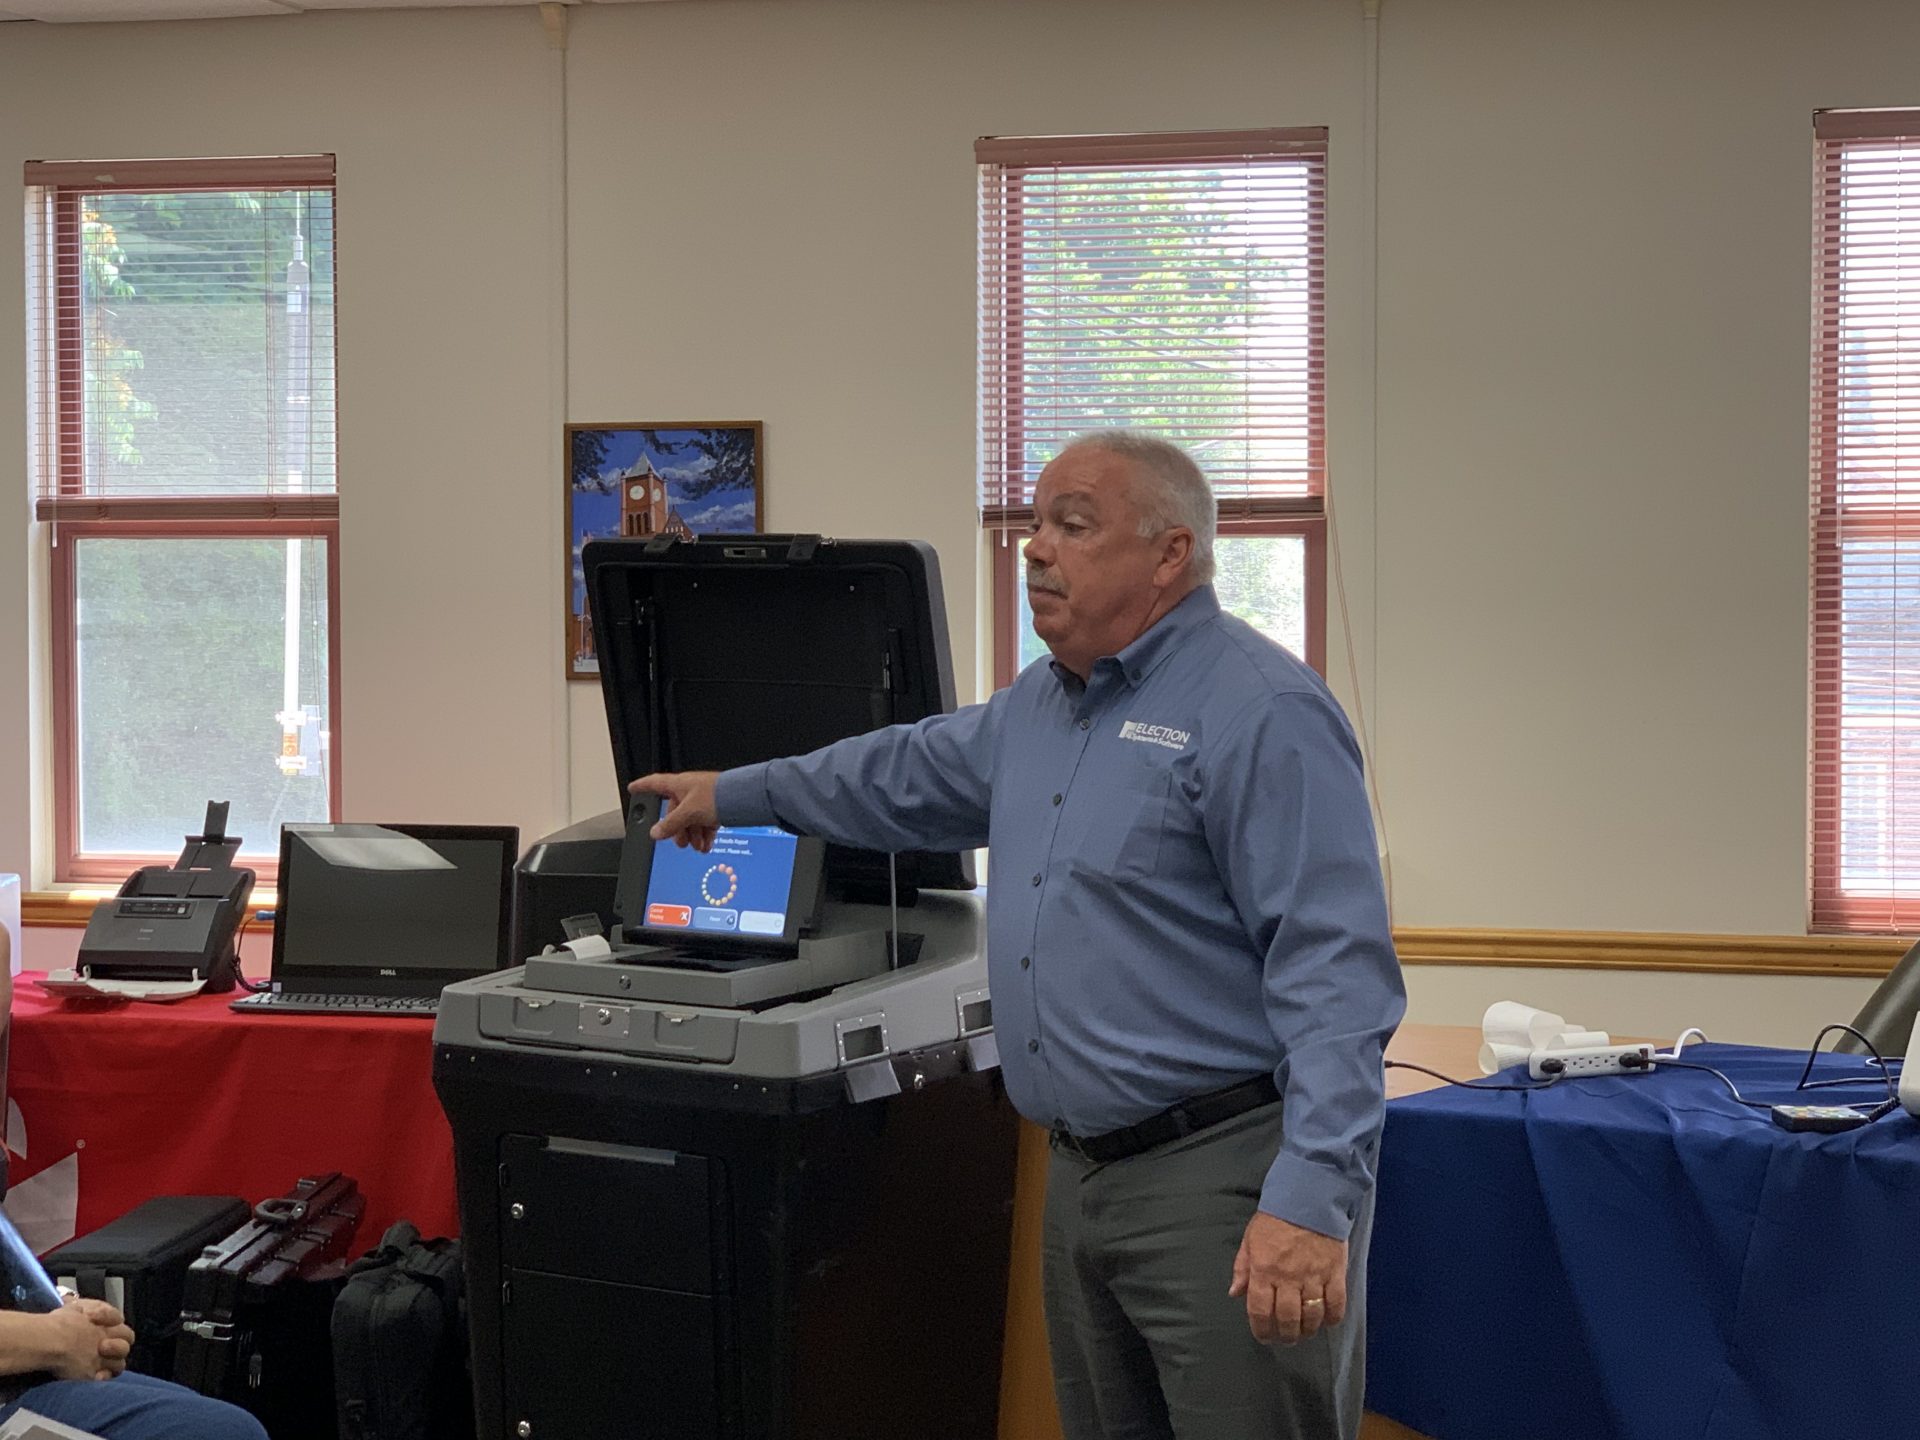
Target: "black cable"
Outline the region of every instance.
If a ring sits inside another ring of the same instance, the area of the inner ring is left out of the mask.
[[[1867,1037],[1851,1025],[1836,1023],[1823,1027],[1810,1048],[1806,1067],[1795,1089],[1800,1090],[1836,1085],[1870,1083],[1871,1076],[1850,1077],[1813,1081],[1809,1079],[1822,1040],[1835,1030],[1844,1030],[1865,1044],[1887,1087],[1888,1098],[1874,1106],[1865,1116],[1867,1123],[1879,1119],[1898,1105],[1898,1098],[1889,1061],[1879,1054]],[[1524,1092],[1550,1088],[1564,1076],[1560,1073],[1553,1074],[1542,1083],[1529,1085],[1460,1080],[1424,1066],[1407,1061],[1385,1060],[1385,1067],[1409,1069],[1459,1088]],[[1745,1099],[1730,1076],[1715,1067],[1665,1056],[1655,1056],[1647,1067],[1668,1066],[1705,1072],[1718,1078],[1728,1089],[1737,1103],[1747,1107],[1772,1112],[1776,1103]],[[1842,1108],[1859,1109],[1869,1102],[1856,1102]],[[1543,1068],[1557,1063],[1550,1057],[1542,1061]]]
[[[1795,1088],[1807,1089],[1871,1084],[1878,1076],[1869,1074],[1857,1076],[1808,1081]]]
[[[1670,1066],[1700,1071],[1714,1075],[1725,1084],[1737,1102],[1745,1106],[1770,1111],[1773,1107],[1772,1103],[1748,1100],[1741,1095],[1735,1082],[1723,1072],[1714,1067],[1699,1063],[1667,1058],[1661,1058],[1655,1063],[1662,1068]]]
[[[269,912],[250,908],[243,918],[234,942],[235,963],[234,968],[234,978],[239,988],[250,993],[262,993],[271,989],[271,981],[250,981],[241,971],[241,943],[250,924],[261,915]]]
[[[1867,1046],[1873,1064],[1877,1066],[1888,1090],[1888,1098],[1874,1106],[1865,1118],[1870,1122],[1890,1112],[1899,1103],[1888,1061],[1880,1055],[1868,1038],[1851,1025],[1836,1022],[1822,1028],[1809,1050],[1806,1066],[1795,1091],[1832,1085],[1870,1083],[1871,1076],[1849,1077],[1836,1080],[1810,1081],[1809,1077],[1822,1040],[1835,1030],[1845,1030]],[[1730,1076],[1712,1066],[1676,1059],[1660,1058],[1656,1064],[1697,1070],[1712,1074],[1723,1082],[1737,1102],[1747,1107],[1772,1111],[1775,1103],[1745,1099]],[[1856,1102],[1843,1108],[1859,1109],[1870,1102]]]
[[[1542,1083],[1527,1085],[1459,1080],[1418,1064],[1388,1059],[1385,1063],[1386,1068],[1402,1068],[1416,1071],[1457,1087],[1481,1090],[1498,1090],[1524,1092],[1544,1090],[1556,1084],[1562,1077],[1556,1074]]]
[[[1796,1089],[1811,1088],[1808,1083],[1821,1042],[1829,1034],[1837,1030],[1846,1032],[1861,1042],[1866,1048],[1873,1062],[1879,1066],[1887,1088],[1889,1107],[1897,1101],[1897,1093],[1891,1073],[1887,1067],[1887,1063],[1867,1036],[1850,1024],[1836,1022],[1822,1028],[1810,1048],[1806,1065]]]

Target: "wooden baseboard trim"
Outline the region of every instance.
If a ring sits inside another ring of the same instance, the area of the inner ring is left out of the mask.
[[[1799,936],[1405,927],[1395,930],[1396,945],[1402,964],[1658,971],[1761,975],[1802,975],[1882,978],[1912,943],[1897,937],[1857,936]]]
[[[1898,937],[1755,935],[1426,927],[1399,927],[1394,935],[1402,964],[1474,967],[1517,967],[1768,975],[1799,975],[1881,978],[1911,943]],[[77,892],[29,892],[21,899],[24,925],[54,928],[83,928],[103,890]],[[262,919],[249,930],[270,932],[271,922]]]
[[[107,892],[86,891],[69,894],[65,892],[27,892],[22,897],[22,926],[44,928],[79,928],[85,926],[94,906]]]

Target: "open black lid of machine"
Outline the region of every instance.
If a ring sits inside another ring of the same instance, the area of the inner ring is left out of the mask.
[[[591,540],[583,551],[584,577],[622,804],[629,781],[653,771],[721,769],[806,752],[839,739],[953,709],[954,685],[937,558],[930,545],[916,541],[833,541],[812,535],[733,535],[684,540],[667,537]],[[973,888],[970,856],[903,851],[896,859],[900,890]],[[826,872],[831,890],[885,896],[889,881],[886,855],[829,847]]]

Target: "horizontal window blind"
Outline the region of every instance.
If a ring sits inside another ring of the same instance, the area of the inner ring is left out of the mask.
[[[1326,132],[1314,129],[1172,135],[988,138],[975,146],[980,173],[980,506],[990,528],[1024,527],[1040,469],[1074,434],[1097,427],[1148,429],[1191,449],[1214,481],[1223,517],[1318,514],[1325,481],[1324,271]]]
[[[1815,929],[1898,932],[1920,929],[1920,112],[1826,112],[1816,119],[1815,268],[1812,406],[1811,851],[1810,922]]]
[[[36,487],[43,517],[59,515],[67,502],[106,503],[176,497],[332,496],[336,490],[334,212],[330,155],[176,162],[32,162],[26,168],[33,309],[30,333]]]

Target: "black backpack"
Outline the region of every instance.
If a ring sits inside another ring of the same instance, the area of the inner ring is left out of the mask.
[[[469,1440],[474,1432],[460,1248],[457,1240],[422,1240],[413,1224],[402,1220],[389,1227],[378,1248],[353,1264],[332,1311],[331,1332],[340,1440]]]

